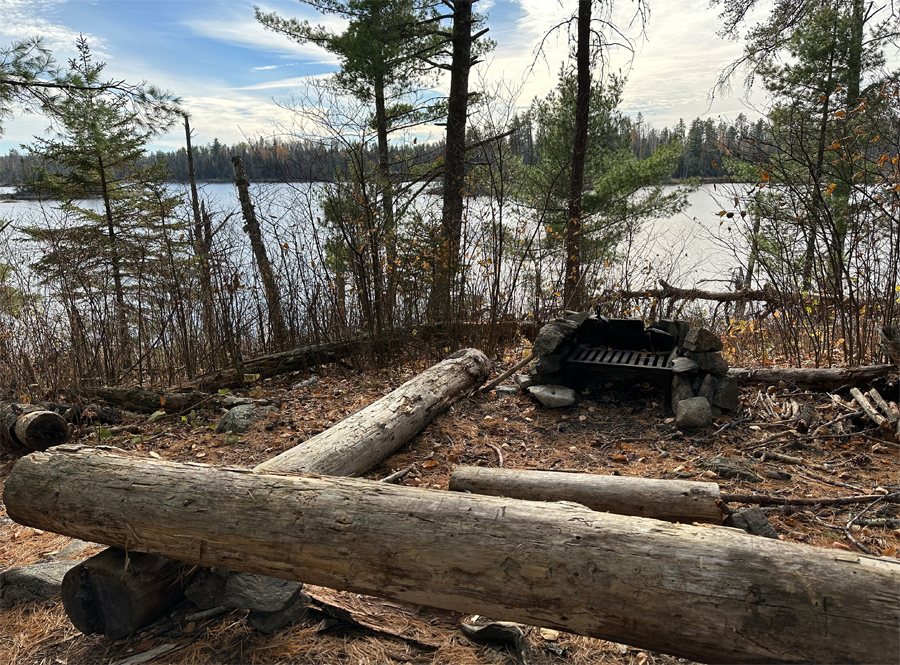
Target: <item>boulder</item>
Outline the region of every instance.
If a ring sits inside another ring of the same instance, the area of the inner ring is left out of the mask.
[[[678,357],[673,360],[672,366],[674,375],[685,374],[692,375],[697,373],[699,370],[699,366],[696,361],[690,359],[685,357]]]
[[[542,356],[553,353],[572,339],[579,326],[574,321],[570,321],[563,319],[558,319],[543,326],[539,332],[532,347],[532,353],[536,356]]]
[[[67,572],[81,562],[78,560],[43,563],[9,569],[0,574],[0,609],[8,609],[21,604],[36,601],[41,602],[60,595],[62,580]]]
[[[228,432],[241,433],[247,431],[252,423],[262,418],[269,412],[275,409],[269,406],[263,407],[252,404],[245,404],[234,407],[228,411],[220,418],[216,428],[216,433],[224,433]]]
[[[263,634],[272,634],[284,627],[304,618],[307,614],[310,597],[302,592],[295,596],[291,604],[281,610],[266,612],[253,610],[249,612],[247,620],[254,629]]]
[[[704,397],[712,406],[713,400],[717,385],[717,378],[711,374],[707,374],[704,379],[697,393],[699,397]]]
[[[684,399],[676,403],[676,423],[679,428],[689,428],[704,427],[712,424],[713,418],[709,402],[704,397],[695,397],[688,399]]]
[[[213,568],[199,573],[185,590],[185,595],[201,609],[208,609],[218,607],[245,609],[264,613],[279,612],[290,608],[302,593],[302,583],[256,574],[236,572],[218,568]]]
[[[726,377],[720,377],[712,400],[712,404],[728,411],[735,411],[739,405],[739,390],[737,382],[733,379]]]
[[[683,375],[676,375],[673,377],[672,386],[672,405],[674,409],[680,401],[694,398],[695,394],[691,386],[690,380]]]
[[[727,517],[724,522],[725,525],[739,528],[751,534],[769,538],[778,539],[778,533],[768,520],[763,510],[759,506],[755,506],[738,510]]]
[[[716,352],[697,352],[687,351],[686,356],[696,362],[701,370],[720,376],[725,376],[728,372],[728,363],[720,353]]]
[[[519,391],[519,387],[511,385],[501,385],[494,388],[495,395],[501,396],[499,395],[513,396],[518,395]]]
[[[545,376],[558,372],[562,369],[564,357],[562,354],[550,353],[539,357],[532,369],[532,374]]]
[[[723,348],[723,343],[719,337],[707,329],[702,328],[692,329],[686,335],[683,345],[686,349],[696,352],[710,352],[721,351]]]
[[[563,386],[555,385],[538,385],[528,388],[528,393],[538,400],[541,404],[547,408],[558,408],[570,406],[574,404],[576,400],[576,396],[574,390]]]

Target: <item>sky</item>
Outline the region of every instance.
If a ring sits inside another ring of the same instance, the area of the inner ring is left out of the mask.
[[[206,144],[217,138],[227,144],[280,132],[295,119],[286,106],[303,88],[305,77],[323,77],[339,68],[335,57],[316,46],[302,46],[263,29],[254,19],[253,7],[341,29],[341,24],[294,0],[52,0],[0,0],[0,48],[22,38],[41,36],[61,63],[73,56],[77,35],[85,35],[97,60],[106,62],[106,77],[134,82],[147,81],[180,97],[190,114],[195,144]],[[718,11],[705,0],[651,0],[649,21],[634,20],[636,0],[618,0],[609,19],[633,42],[633,54],[622,48],[612,51],[606,70],[628,75],[621,110],[630,115],[642,114],[644,121],[659,129],[700,116],[732,119],[742,112],[751,118],[759,116],[737,82],[733,95],[720,95],[710,104],[709,94],[719,70],[741,55],[742,44],[718,38]],[[554,87],[560,65],[567,56],[567,36],[564,31],[546,41],[543,56],[536,59],[535,50],[549,28],[575,13],[577,0],[479,0],[474,8],[488,16],[486,25],[497,47],[469,82],[484,81],[518,92],[515,103],[524,109],[535,96],[544,96]],[[0,139],[0,154],[28,142],[45,131],[46,123],[39,115],[19,116],[3,124],[6,131]],[[184,144],[183,129],[154,139],[153,149],[176,149]],[[437,92],[446,91],[447,81],[438,85]],[[442,130],[431,127],[431,137]]]

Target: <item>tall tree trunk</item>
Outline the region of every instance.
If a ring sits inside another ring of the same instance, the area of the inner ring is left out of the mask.
[[[272,337],[277,348],[283,348],[288,340],[288,334],[285,324],[281,304],[280,293],[267,255],[260,228],[249,194],[249,183],[244,172],[241,156],[237,155],[232,157],[236,185],[238,192],[245,224],[244,228],[250,239],[252,249],[264,288],[267,303],[269,323]]]
[[[468,79],[471,66],[472,24],[472,10],[473,0],[456,0],[453,4],[453,23],[451,77],[449,94],[444,169],[442,228],[444,246],[438,249],[439,254],[433,296],[433,318],[451,324],[455,319],[453,308],[453,283],[458,274],[461,243],[461,233],[464,204],[465,152],[465,139],[468,108]]]
[[[100,177],[102,197],[104,205],[104,212],[107,224],[107,232],[110,245],[110,260],[114,285],[116,305],[116,321],[118,348],[119,355],[112,367],[114,372],[129,365],[130,355],[130,342],[125,307],[125,300],[120,259],[114,218],[106,173],[106,166],[101,155],[97,155],[98,171]],[[115,380],[117,376],[108,376],[107,380]]]
[[[211,246],[207,244],[207,235],[204,231],[204,222],[200,207],[195,175],[189,117],[185,114],[184,121],[186,140],[186,147],[193,219],[194,243],[194,251],[198,261],[199,278],[201,294],[201,303],[203,327],[207,345],[212,350],[218,348],[214,314],[213,292],[210,273],[210,256]]]
[[[394,200],[389,157],[388,132],[388,121],[385,103],[385,83],[383,75],[379,75],[375,82],[376,125],[378,140],[379,168],[381,196],[381,222],[378,226],[378,232],[372,235],[384,244],[385,269],[378,255],[374,255],[373,259],[378,261],[373,267],[373,274],[375,282],[376,314],[379,318],[379,335],[383,324],[387,324],[390,328],[393,311],[393,262],[395,257],[394,228]],[[375,243],[376,248],[380,243]]]
[[[591,0],[579,0],[577,38],[577,87],[575,127],[571,176],[571,188],[567,213],[564,300],[567,309],[580,309],[584,298],[581,258],[582,210],[582,200],[584,185],[584,173],[588,134],[591,75],[590,68],[590,40]]]

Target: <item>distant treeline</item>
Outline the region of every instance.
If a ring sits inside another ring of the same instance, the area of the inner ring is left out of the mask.
[[[699,178],[726,178],[736,176],[729,170],[729,158],[750,153],[766,142],[766,120],[761,119],[752,124],[742,113],[733,121],[695,118],[688,126],[682,119],[670,130],[667,126],[659,130],[645,123],[640,112],[636,118],[621,116],[616,146],[629,146],[636,158],[645,160],[658,148],[679,140],[683,146],[683,152],[671,179]],[[341,144],[327,141],[262,139],[229,145],[214,139],[212,143],[193,147],[195,176],[198,181],[231,181],[233,177],[232,156],[241,155],[250,178],[259,181],[333,181],[340,172],[348,172],[350,156]],[[507,148],[505,154],[512,154],[527,164],[535,163],[534,139],[530,116],[526,113],[513,120],[510,134],[502,139]],[[413,174],[442,154],[444,141],[395,147],[392,163],[401,164],[406,174]],[[10,150],[8,155],[0,156],[0,186],[14,186],[24,184],[35,159],[28,151]],[[188,164],[186,148],[173,151],[158,151],[145,154],[144,164],[163,162],[173,182],[188,182]],[[476,129],[471,131],[473,142],[484,139],[485,135]],[[373,150],[372,161],[378,159]]]

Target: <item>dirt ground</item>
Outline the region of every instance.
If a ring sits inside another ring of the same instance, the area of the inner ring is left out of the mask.
[[[652,478],[684,478],[717,482],[725,494],[761,493],[786,497],[830,497],[897,492],[900,448],[891,433],[858,416],[798,434],[790,417],[792,402],[814,404],[820,427],[853,410],[844,392],[839,403],[828,394],[798,390],[787,385],[743,388],[739,412],[721,416],[712,428],[682,433],[664,410],[662,392],[648,385],[628,386],[599,382],[585,388],[577,405],[553,411],[542,408],[525,395],[476,394],[463,398],[405,447],[365,476],[377,480],[411,466],[401,484],[447,490],[450,471],[457,465],[562,470]],[[347,609],[352,619],[336,623],[318,615],[268,636],[257,634],[246,621],[246,611],[234,610],[210,618],[190,620],[196,609],[187,601],[132,637],[119,641],[79,633],[67,620],[59,598],[0,611],[0,662],[25,664],[196,663],[420,663],[447,664],[540,663],[642,665],[688,662],[624,645],[526,626],[527,649],[519,651],[508,643],[480,644],[464,637],[459,623],[487,623],[490,618],[449,613],[314,587],[309,592]],[[356,372],[330,368],[313,386],[297,387],[308,375],[295,373],[264,382],[252,392],[278,408],[244,435],[214,434],[214,426],[221,412],[199,410],[191,416],[138,417],[132,422],[141,432],[107,436],[95,426],[81,432],[76,443],[109,445],[169,460],[251,467],[301,442],[400,385],[431,363],[412,361],[389,370]],[[765,510],[782,540],[897,557],[900,544],[898,504],[880,502],[845,506],[787,506]],[[71,539],[12,523],[0,503],[0,571],[54,557]],[[715,455],[746,459],[762,482],[721,478],[703,464]],[[762,451],[779,452],[802,460],[801,464],[761,460]],[[494,373],[513,364],[524,352],[518,349],[501,358]],[[886,526],[859,526],[869,519],[887,519]],[[0,472],[1,485],[14,463],[7,459]],[[890,393],[896,401],[898,388],[895,378]],[[130,659],[148,653],[149,660]]]

